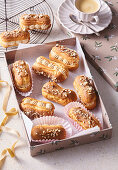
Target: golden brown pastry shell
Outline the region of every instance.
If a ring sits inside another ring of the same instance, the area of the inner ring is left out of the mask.
[[[73,90],[65,89],[60,86],[54,82],[47,82],[47,84],[46,82],[42,88],[42,95],[49,100],[53,101],[60,104],[64,106],[71,102],[77,101],[77,96],[75,92]]]
[[[21,102],[20,107],[21,109],[24,113],[28,117],[32,120],[36,118],[39,118],[43,116],[53,116],[55,107],[54,106],[51,102],[42,101],[29,97],[24,98]],[[46,106],[37,106],[36,103],[37,103],[40,102],[46,105],[47,104],[48,104],[52,107],[50,108],[52,109],[46,108]],[[29,100],[30,102],[28,103],[27,101],[27,103],[24,101]],[[31,102],[32,100],[32,103],[29,103]]]
[[[70,109],[69,113],[69,117],[78,123],[82,128],[86,130],[87,129],[92,128],[96,126],[100,127],[101,129],[101,125],[98,119],[96,118],[95,117],[95,116],[88,111],[83,109],[84,108],[78,107],[74,107]]]
[[[54,140],[52,139],[57,140],[61,140],[66,138],[66,130],[64,129],[62,125],[36,125],[38,126],[34,126],[31,131],[31,136],[33,140],[47,140],[45,139],[50,140]]]
[[[37,25],[36,24],[40,26],[43,25],[49,26],[41,30],[46,30],[50,28],[51,26],[51,21],[49,16],[48,15],[40,14],[43,16],[39,17],[38,16],[37,14],[24,14],[20,17],[19,21],[20,19],[20,23],[19,23],[21,28],[24,29],[24,27],[24,26],[28,26],[28,28],[25,29],[26,30],[31,30],[29,27],[29,26],[33,25]],[[28,19],[23,18],[26,16],[30,16],[29,17]],[[41,29],[40,27],[39,29]]]
[[[90,83],[92,84],[86,85],[81,85],[82,83],[81,78],[84,76],[82,75],[78,76],[77,76],[74,81],[73,84],[74,87],[77,92],[80,99],[80,100],[85,107],[90,110],[91,110],[95,108],[97,103],[97,95],[93,82]],[[93,89],[92,93],[90,93],[89,94],[88,89],[91,88]],[[85,77],[87,78],[86,75]]]
[[[23,40],[27,40],[27,44],[30,40],[30,35],[28,31],[24,31],[21,29],[15,29],[17,30],[7,31],[6,31],[0,34],[0,42],[1,46],[4,46],[2,47],[7,48],[13,46],[18,46],[19,42],[18,44],[17,41],[21,42],[22,44]],[[9,44],[5,44],[7,43],[11,43],[9,42],[13,42],[15,43],[11,45]]]
[[[43,59],[41,60],[45,60],[49,62],[49,63],[54,65],[60,68],[61,69],[63,69],[65,73],[63,74],[59,71],[53,68],[48,67],[48,66],[41,63],[37,62],[37,59],[36,62],[33,64],[32,69],[33,69],[35,73],[44,75],[45,76],[48,78],[49,78],[56,82],[63,82],[68,76],[69,72],[68,70],[63,64],[57,63],[53,61],[50,61],[52,60],[45,58],[47,57],[39,56]]]
[[[13,78],[14,84],[18,91],[22,92],[26,92],[25,93],[30,91],[32,87],[32,80],[30,71],[29,67],[28,63],[27,65],[23,60],[20,60],[16,61],[13,65],[13,66],[11,70]],[[15,67],[15,64],[18,63],[18,67]],[[18,68],[19,69],[21,70],[19,74]],[[23,64],[20,63],[24,62]],[[19,68],[22,67],[21,69]],[[27,71],[27,75],[26,73]]]
[[[76,70],[79,66],[79,57],[77,53],[71,49],[65,47],[60,45],[57,45],[53,47],[49,54],[49,58],[53,61],[58,62],[63,64],[71,71]],[[63,61],[67,61],[67,63],[65,62]],[[61,59],[61,60],[59,59],[60,57]]]

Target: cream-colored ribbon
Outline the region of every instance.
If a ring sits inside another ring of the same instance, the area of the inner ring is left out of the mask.
[[[11,147],[12,148],[5,148],[0,155],[0,166],[3,160],[4,160],[7,155],[7,151],[9,153],[11,157],[14,157],[15,155],[15,147],[19,140],[20,136],[19,132],[13,129],[6,127],[5,126],[10,116],[13,116],[19,113],[18,112],[16,109],[17,108],[12,108],[8,111],[7,112],[7,107],[10,94],[11,90],[11,88],[7,81],[4,81],[0,80],[0,83],[5,83],[5,84],[7,88],[4,98],[2,108],[5,115],[5,117],[1,123],[0,126],[0,133],[4,132],[11,133],[17,136],[18,138],[13,144]]]

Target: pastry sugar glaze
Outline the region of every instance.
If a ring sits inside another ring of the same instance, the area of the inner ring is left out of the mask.
[[[62,125],[36,125],[38,126],[34,126],[32,129],[31,134],[33,140],[54,140],[52,139],[57,140],[61,140],[66,138],[66,131],[63,127]]]
[[[65,106],[65,105],[69,103],[77,100],[77,96],[75,92],[74,91],[69,89],[65,89],[54,82],[48,82],[44,84],[42,88],[42,95],[49,100],[50,100]]]
[[[20,105],[21,110],[23,111],[26,116],[32,120],[36,118],[39,118],[43,116],[52,116],[54,113],[54,109],[55,109],[54,105],[50,102],[42,101],[29,97],[24,98],[21,102]]]

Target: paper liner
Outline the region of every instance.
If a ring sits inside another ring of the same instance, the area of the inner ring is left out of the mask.
[[[12,71],[11,70],[13,66],[13,64],[11,64],[9,65],[10,71],[10,72],[12,79],[13,85],[16,91],[21,95],[25,97],[30,96],[31,92],[32,94],[33,88],[33,80],[32,71],[30,66],[29,63],[28,63],[25,61],[26,64],[28,64],[31,75],[32,82],[32,86],[30,91],[25,93],[21,92],[16,88],[13,78]]]
[[[100,131],[100,128],[97,126],[95,126],[95,127],[87,129],[88,130],[82,130],[81,132],[77,133],[74,135],[73,136],[73,137],[77,137],[86,135],[91,134],[91,136],[92,136],[96,135],[93,133],[96,133]]]
[[[100,121],[93,113],[88,110],[87,111],[87,107],[86,109],[85,106],[78,102],[72,102],[68,104],[64,107],[64,112],[68,119],[73,125],[74,127],[80,131],[84,130],[86,129],[84,129],[74,120],[69,117],[69,110],[73,107],[80,107],[91,114],[94,115],[94,116],[100,123],[101,126],[101,122]],[[99,128],[102,129],[102,126]]]
[[[62,118],[54,116],[44,116],[33,120],[32,123],[33,121],[33,126],[32,127],[36,126],[37,125],[46,125],[44,124],[51,125],[62,125],[66,131],[66,138],[68,138],[72,136],[72,130],[70,125],[68,121]],[[54,139],[52,140],[53,139],[41,140],[33,140],[32,138],[32,141],[36,142],[45,143],[53,141],[56,141]]]
[[[33,79],[33,94],[37,94],[37,90],[38,92],[38,96],[39,94],[42,95],[42,87],[44,83],[44,79],[43,81],[44,77],[40,75],[39,75],[32,70],[31,71]],[[37,85],[38,83],[38,87]]]

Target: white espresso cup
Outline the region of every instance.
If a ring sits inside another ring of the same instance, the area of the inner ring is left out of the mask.
[[[93,24],[98,24],[99,22],[99,20],[98,13],[101,7],[101,1],[99,0],[92,0],[95,1],[97,3],[98,7],[96,11],[89,13],[84,12],[79,9],[76,7],[76,3],[80,3],[78,2],[83,0],[74,0],[74,11],[75,15],[79,21],[88,22],[92,23]]]

